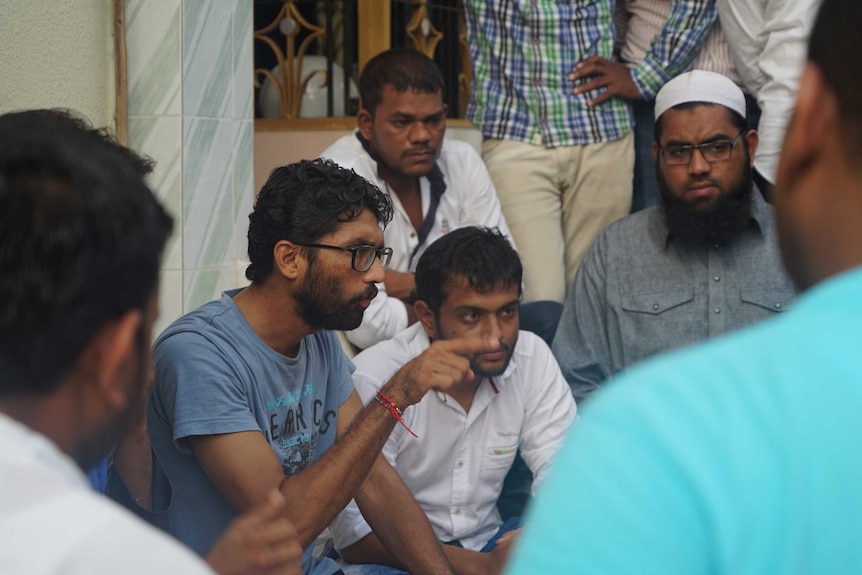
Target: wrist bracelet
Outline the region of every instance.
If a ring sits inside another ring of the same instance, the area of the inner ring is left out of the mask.
[[[381,390],[373,397],[376,401],[389,410],[393,417],[412,435],[418,438],[418,436],[407,426],[402,417],[403,413],[390,398],[385,395]]]

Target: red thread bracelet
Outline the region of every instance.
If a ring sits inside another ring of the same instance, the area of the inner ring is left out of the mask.
[[[378,391],[374,398],[379,403],[389,410],[393,417],[412,435],[417,438],[419,437],[407,426],[402,417],[402,412],[396,405],[392,399],[386,396],[382,391]]]

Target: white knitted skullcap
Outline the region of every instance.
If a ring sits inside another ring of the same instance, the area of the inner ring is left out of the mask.
[[[655,117],[656,121],[666,110],[685,103],[700,102],[722,105],[740,114],[743,118],[746,117],[746,104],[743,92],[733,81],[721,74],[700,70],[694,70],[682,74],[668,81],[657,93],[655,101]]]

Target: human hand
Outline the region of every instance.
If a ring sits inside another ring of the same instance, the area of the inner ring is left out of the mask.
[[[220,575],[302,575],[300,562],[303,552],[294,526],[285,516],[287,503],[279,492],[275,490],[268,495],[267,500],[246,512],[233,521],[212,548],[205,558],[208,564]]]
[[[388,295],[395,297],[405,302],[415,289],[415,274],[408,272],[402,272],[386,269],[384,283]]]
[[[505,567],[511,551],[519,533],[520,529],[504,532],[498,540],[494,549],[488,554],[489,558],[488,572],[495,575],[501,573]]]
[[[572,89],[574,94],[580,94],[601,88],[607,89],[603,92],[589,102],[589,106],[596,106],[613,97],[622,97],[630,100],[641,99],[642,95],[633,81],[630,69],[622,63],[610,61],[599,56],[591,56],[578,63],[572,73],[568,74],[568,80],[573,81],[589,77],[595,77],[589,81]]]
[[[446,391],[461,381],[471,381],[475,376],[470,366],[470,361],[474,355],[500,350],[500,340],[487,340],[473,337],[471,338],[458,338],[434,341],[425,351],[402,367],[389,381],[383,390],[390,397],[394,397],[399,406],[408,406],[419,402],[428,390],[432,389]]]

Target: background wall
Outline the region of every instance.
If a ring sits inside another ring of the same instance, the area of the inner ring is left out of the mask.
[[[129,93],[129,146],[153,157],[158,163],[150,183],[175,219],[175,231],[164,258],[160,297],[161,313],[155,334],[179,316],[220,295],[221,291],[245,284],[247,216],[253,205],[252,2],[244,0],[126,0],[126,28]]]
[[[67,107],[81,112],[96,126],[113,126],[114,102],[113,45],[113,6],[111,0],[0,0],[0,113],[18,109],[40,107]]]

